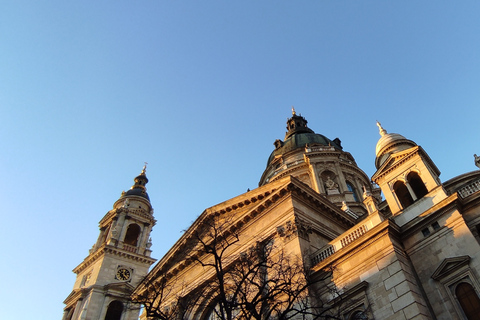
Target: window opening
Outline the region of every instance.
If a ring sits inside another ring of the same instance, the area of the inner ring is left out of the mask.
[[[422,230],[422,233],[424,236],[425,237],[429,235],[430,235],[430,230],[427,228],[426,228]]]
[[[424,183],[417,173],[416,172],[412,172],[408,174],[407,178],[408,182],[412,189],[417,199],[419,199],[425,196],[428,192],[427,188],[426,188]]]
[[[116,300],[114,301],[113,301],[109,304],[105,318],[105,320],[120,320],[123,310],[123,303],[117,300]]]
[[[432,225],[431,225],[434,230],[436,230],[440,229],[440,226],[438,222],[436,220],[433,224],[432,222]]]
[[[359,200],[357,196],[356,190],[353,185],[349,182],[347,180],[346,184],[349,191],[353,193],[354,201],[359,202]]]
[[[401,181],[397,181],[394,185],[393,188],[395,193],[403,208],[405,208],[411,205],[414,201],[408,190],[407,186]]]
[[[124,239],[124,243],[129,245],[136,246],[137,244],[139,235],[141,230],[140,228],[141,227],[136,224],[130,224],[128,228]]]
[[[469,283],[463,282],[456,287],[455,293],[458,300],[464,313],[468,320],[478,319],[478,315],[480,314],[480,300],[473,287]]]

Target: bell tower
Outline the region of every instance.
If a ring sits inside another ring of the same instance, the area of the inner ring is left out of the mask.
[[[380,138],[376,146],[376,156],[375,165],[377,169],[376,173],[372,176],[372,181],[379,185],[383,193],[391,211],[397,223],[401,226],[414,218],[427,209],[438,203],[447,196],[439,178],[440,172],[423,148],[412,141],[397,133],[389,133],[377,122],[379,128]]]
[[[156,260],[150,257],[151,253],[151,243],[150,233],[156,221],[153,216],[153,210],[146,189],[147,180],[145,165],[140,174],[134,178],[134,184],[127,192],[123,191],[119,199],[114,203],[113,208],[100,220],[99,225],[100,232],[97,241],[89,251],[89,255],[72,271],[77,275],[73,290],[64,302],[66,306],[64,310],[63,320],[137,320],[139,311],[137,307],[129,305],[129,294],[146,275],[150,267]]]

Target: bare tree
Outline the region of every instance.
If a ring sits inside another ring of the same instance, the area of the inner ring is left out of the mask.
[[[137,290],[131,298],[131,307],[139,310],[143,310],[146,319],[165,320],[177,320],[188,319],[184,317],[192,307],[195,306],[197,299],[191,297],[185,298],[185,286],[179,279],[166,274],[162,274],[155,277],[155,278],[147,276],[141,284],[143,290]]]
[[[313,274],[305,265],[300,256],[289,254],[282,248],[276,245],[274,237],[260,239],[253,245],[247,248],[240,238],[241,234],[234,229],[230,220],[216,216],[204,220],[202,225],[191,233],[194,240],[190,248],[187,258],[203,268],[206,278],[198,287],[191,289],[178,281],[163,275],[144,281],[143,285],[145,289],[142,294],[134,297],[135,301],[144,305],[148,319],[175,320],[193,318],[192,314],[201,309],[204,317],[222,320],[259,320],[274,319],[278,320],[299,319],[340,319],[338,293],[336,302],[323,303],[319,289],[325,289],[333,270],[327,270]]]

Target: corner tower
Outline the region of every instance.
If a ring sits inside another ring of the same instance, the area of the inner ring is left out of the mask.
[[[316,133],[307,126],[307,120],[292,109],[292,117],[287,120],[287,130],[284,140],[277,139],[274,143],[275,148],[268,159],[267,166],[259,182],[259,187],[283,177],[291,175],[303,182],[335,204],[343,210],[354,214],[357,218],[367,213],[363,200],[363,194],[367,193],[380,199],[380,190],[374,187],[368,177],[357,165],[352,155],[344,151],[339,138],[331,140],[323,135]]]
[[[397,133],[389,133],[377,122],[379,128],[380,138],[377,143],[376,148],[376,156],[375,165],[377,169],[376,173],[372,176],[372,180],[379,185],[384,195],[393,216],[399,216],[395,218],[397,223],[401,226],[429,208],[446,198],[446,193],[439,178],[440,172],[434,163],[422,147],[418,145],[414,142]]]
[[[77,276],[72,293],[66,298],[63,320],[78,320],[82,319],[99,320],[134,320],[138,319],[139,310],[131,307],[129,303],[129,296],[132,291],[148,272],[149,267],[157,260],[150,257],[151,251],[151,244],[150,233],[156,221],[153,216],[153,210],[145,186],[148,182],[146,175],[146,166],[134,180],[134,185],[126,192],[122,192],[121,196],[114,204],[112,209],[99,222],[100,233],[96,242],[90,250],[88,256],[73,271]]]

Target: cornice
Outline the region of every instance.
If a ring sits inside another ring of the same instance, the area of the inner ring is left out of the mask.
[[[114,219],[118,214],[124,213],[129,216],[140,221],[144,222],[148,222],[155,226],[156,221],[151,213],[144,209],[138,208],[127,208],[121,207],[114,209],[110,210],[99,222],[100,228],[110,223],[110,221]]]
[[[338,159],[338,155],[341,154],[345,153],[344,152],[336,150],[324,150],[326,151],[321,150],[320,151],[316,151],[304,152],[304,154],[307,158],[311,158],[320,157],[330,156],[334,157]]]
[[[291,174],[291,173],[300,169],[308,169],[309,166],[310,165],[305,162],[302,162],[302,163],[291,167],[285,170],[281,171],[272,177],[273,178],[269,180],[269,183],[272,182],[280,180]]]
[[[104,245],[96,250],[96,251],[85,258],[85,260],[75,268],[72,271],[77,274],[81,272],[97,261],[99,259],[107,254],[110,254],[125,258],[150,265],[154,263],[157,260],[152,258],[125,251],[121,249],[113,247],[109,245],[104,244]]]

